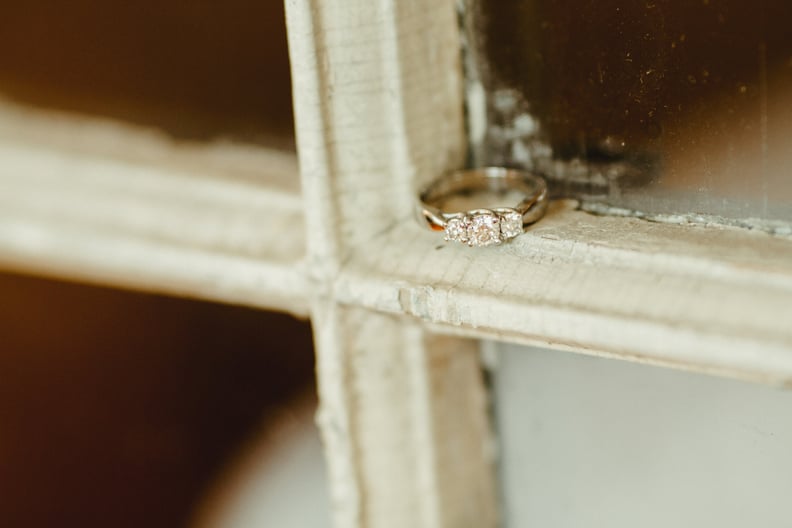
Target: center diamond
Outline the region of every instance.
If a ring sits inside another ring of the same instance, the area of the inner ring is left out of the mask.
[[[494,212],[486,210],[481,210],[469,213],[467,225],[467,241],[470,246],[485,246],[501,244],[500,229],[500,219]]]

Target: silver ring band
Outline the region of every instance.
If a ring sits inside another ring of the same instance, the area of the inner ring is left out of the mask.
[[[455,241],[478,247],[500,244],[524,232],[526,226],[539,220],[545,213],[547,206],[547,185],[542,177],[529,172],[499,167],[486,167],[481,168],[453,171],[446,173],[431,183],[420,192],[416,210],[422,224],[429,229],[445,232],[445,240]],[[440,209],[443,203],[455,195],[470,193],[477,191],[486,191],[500,193],[511,191],[518,191],[523,194],[523,198],[515,207],[502,207],[455,212],[448,212]]]

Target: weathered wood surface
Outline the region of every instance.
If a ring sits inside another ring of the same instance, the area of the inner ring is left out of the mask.
[[[326,450],[336,526],[394,527],[398,526],[433,527],[495,526],[497,515],[494,502],[493,447],[487,415],[487,397],[483,383],[476,341],[427,334],[420,326],[363,309],[324,303],[314,307],[313,321],[318,353],[317,362],[320,402],[318,418]]]
[[[305,242],[295,154],[227,144],[178,144],[159,133],[105,121],[26,109],[3,103],[0,110],[0,267],[146,290],[278,309],[304,314],[308,308],[305,275],[301,269]]]
[[[592,216],[575,210],[572,203],[555,204],[545,220],[507,246],[476,250],[444,244],[436,234],[421,231],[403,210],[375,235],[346,243],[343,267],[319,250],[337,239],[323,236],[337,224],[324,221],[323,198],[312,210],[315,258],[325,263],[311,268],[326,278],[311,281],[311,290],[344,303],[418,317],[443,332],[539,344],[773,382],[786,382],[792,370],[792,327],[787,316],[792,300],[792,241],[734,228],[661,224],[635,219]],[[232,145],[180,145],[159,134],[115,123],[28,110],[4,103],[0,107],[0,259],[3,267],[97,282],[288,310],[304,313],[308,302],[308,267],[301,265],[304,250],[303,211],[294,177],[296,165],[293,155]],[[403,185],[403,205],[414,185]],[[344,190],[349,207],[356,193]]]
[[[439,330],[509,341],[535,344],[780,384],[792,383],[792,244],[791,240],[734,228],[659,224],[636,219],[593,216],[576,210],[572,202],[554,203],[545,219],[510,244],[477,250],[446,242],[406,221],[355,250],[336,285],[336,296],[343,302],[416,317],[433,325]]]
[[[336,527],[491,527],[496,525],[496,505],[483,384],[475,345],[460,339],[433,338],[420,328],[376,313],[339,304],[337,287],[343,283],[350,257],[377,241],[396,225],[410,225],[415,183],[463,162],[465,146],[459,48],[454,3],[418,0],[374,2],[358,1],[286,0],[295,100],[297,139],[304,193],[310,268],[315,291],[312,310],[317,351],[320,404],[319,420],[326,446]],[[378,310],[379,287],[365,288],[367,281],[382,279],[370,274],[359,283],[366,307]],[[409,247],[400,241],[399,248],[409,253]]]

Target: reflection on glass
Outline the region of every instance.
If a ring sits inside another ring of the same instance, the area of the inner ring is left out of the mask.
[[[589,184],[582,192],[602,191],[601,202],[647,213],[682,213],[716,215],[728,218],[792,221],[792,91],[792,3],[783,1],[703,0],[692,2],[659,1],[482,0],[469,6],[475,68],[487,95],[487,133],[480,162],[532,165],[549,173],[565,191],[576,191],[569,181]]]

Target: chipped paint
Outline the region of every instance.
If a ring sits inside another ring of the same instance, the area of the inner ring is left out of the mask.
[[[789,223],[784,221],[755,218],[740,218],[736,219],[715,215],[696,213],[654,213],[654,214],[627,208],[612,206],[605,203],[583,200],[580,205],[580,210],[599,215],[616,216],[638,218],[654,222],[681,225],[712,225],[733,227],[764,232],[773,235],[792,239],[792,227]]]

